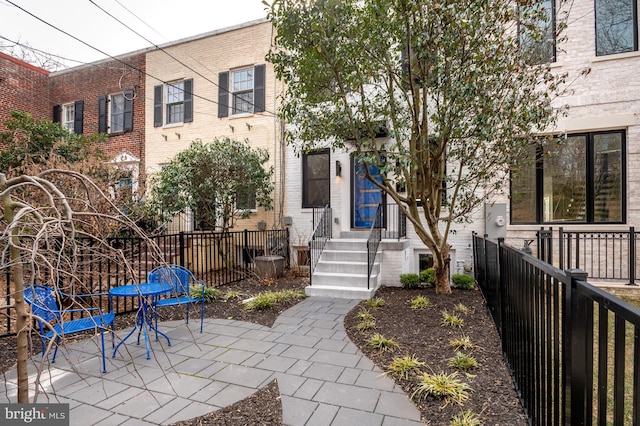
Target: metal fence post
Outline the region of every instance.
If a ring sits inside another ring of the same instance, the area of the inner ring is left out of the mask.
[[[635,233],[635,229],[632,225],[629,230],[629,285],[635,285],[636,252],[636,245],[635,247],[636,240]]]
[[[184,260],[185,254],[185,244],[184,231],[180,231],[179,236],[179,246],[180,262],[180,266],[186,267],[185,258]]]
[[[593,339],[593,335],[588,336],[586,331],[588,330],[587,323],[588,316],[587,312],[586,299],[577,289],[577,281],[586,281],[588,274],[580,269],[571,269],[566,271],[567,280],[563,294],[565,311],[563,317],[564,339],[563,337],[564,357],[562,364],[564,372],[564,391],[565,399],[564,404],[565,424],[578,425],[587,425],[586,401],[587,389],[587,352],[588,344],[587,339]]]

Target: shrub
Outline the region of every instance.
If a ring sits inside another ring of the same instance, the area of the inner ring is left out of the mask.
[[[411,300],[411,309],[424,309],[430,306],[430,302],[428,298],[424,296],[420,295],[422,296],[417,296]]]
[[[466,371],[471,369],[477,367],[477,360],[473,357],[469,355],[465,354],[461,352],[457,352],[456,355],[449,360],[449,366],[450,366],[458,370]]]
[[[398,343],[391,339],[388,339],[382,335],[377,333],[370,338],[369,342],[369,346],[375,349],[378,349],[382,351],[393,351],[399,347]]]
[[[420,367],[427,365],[423,362],[418,360],[415,356],[408,356],[394,358],[389,365],[388,370],[391,373],[406,379],[408,379],[410,373],[417,373],[420,371]]]
[[[474,288],[475,280],[472,276],[467,275],[463,274],[453,274],[452,279],[453,287],[465,290],[470,290]]]
[[[420,282],[428,285],[429,286],[433,286],[435,283],[435,272],[434,268],[429,268],[420,272],[419,276],[420,278]]]
[[[407,274],[401,274],[400,277],[400,282],[405,289],[414,289],[419,287],[420,283],[420,276],[417,274],[413,273],[409,273]]]
[[[419,383],[411,398],[418,397],[418,399],[422,399],[428,396],[432,396],[440,399],[444,399],[446,407],[451,401],[459,403],[466,402],[469,398],[469,392],[471,389],[469,385],[457,379],[457,373],[448,374],[444,373],[436,374],[423,373],[419,379]]]
[[[365,301],[365,305],[371,308],[375,308],[384,306],[385,302],[384,299],[378,297],[378,298],[369,299]]]

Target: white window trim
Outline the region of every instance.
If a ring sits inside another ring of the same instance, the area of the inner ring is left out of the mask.
[[[255,106],[255,66],[247,66],[230,70],[230,88],[229,92],[230,100],[230,114],[231,118],[240,118],[253,115]],[[236,73],[243,71],[251,71],[252,73],[251,89],[239,91],[234,90],[235,77]],[[234,112],[235,108],[235,99],[236,93],[249,93],[251,91],[253,100],[251,103],[251,111]]]
[[[182,80],[177,80],[164,84],[163,108],[163,112],[164,118],[163,128],[168,128],[172,127],[181,126],[184,124],[184,106],[185,102],[184,97],[184,79],[180,79]],[[169,90],[171,87],[175,87],[179,84],[183,85],[181,86],[182,95],[182,116],[180,121],[169,122],[170,115],[168,109],[168,105],[177,105],[178,102],[169,103]]]
[[[75,127],[74,121],[75,109],[75,102],[70,102],[72,103],[67,103],[62,105],[61,112],[61,117],[60,121],[62,126],[69,130],[73,132]],[[67,119],[68,111],[71,111],[71,119],[69,122]]]
[[[118,134],[124,132],[124,119],[125,113],[123,110],[123,130],[113,131],[113,119],[112,112],[113,98],[117,96],[122,96],[124,101],[125,99],[126,101],[124,93],[121,92],[119,93],[110,94],[108,98],[107,113],[108,121],[107,134]]]

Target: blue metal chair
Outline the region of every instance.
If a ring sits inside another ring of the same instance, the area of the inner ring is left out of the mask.
[[[99,307],[93,307],[73,309],[59,309],[58,302],[64,298],[71,298],[79,300],[88,297],[99,296],[95,294],[70,295],[43,285],[33,284],[26,284],[23,292],[25,301],[31,306],[32,313],[37,317],[42,343],[42,356],[46,355],[46,341],[56,337],[55,348],[51,362],[55,363],[60,338],[68,335],[91,330],[99,329],[101,337],[102,371],[106,374],[106,364],[104,344],[104,328],[111,327],[113,339],[113,326],[115,314],[111,312],[105,314]],[[79,313],[89,316],[77,319],[67,319],[68,314]],[[50,324],[53,330],[44,324],[45,322]]]
[[[168,283],[172,288],[170,297],[166,298],[159,298],[155,300],[154,305],[156,309],[164,306],[187,305],[186,314],[186,322],[188,325],[189,319],[189,308],[192,303],[201,303],[201,311],[200,332],[202,333],[203,329],[205,292],[206,285],[203,281],[197,280],[190,270],[182,266],[169,264],[157,267],[149,272],[147,281],[151,283],[161,282]],[[192,297],[190,290],[190,282],[201,285],[202,293],[197,297]],[[156,311],[156,330],[157,328],[157,309]]]

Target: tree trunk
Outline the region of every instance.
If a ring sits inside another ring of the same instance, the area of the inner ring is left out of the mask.
[[[28,384],[28,370],[27,366],[28,354],[28,338],[29,330],[27,309],[24,300],[24,287],[23,266],[20,259],[20,252],[18,246],[17,228],[13,228],[11,235],[12,245],[10,249],[11,266],[11,274],[14,285],[14,308],[16,312],[17,344],[17,379],[18,383],[17,400],[18,403],[29,403]],[[3,198],[4,217],[7,223],[11,224],[14,218],[14,206],[10,196],[6,194]]]
[[[449,246],[448,244],[438,252],[434,254],[435,289],[437,294],[452,294],[449,278],[450,259],[449,250]]]

